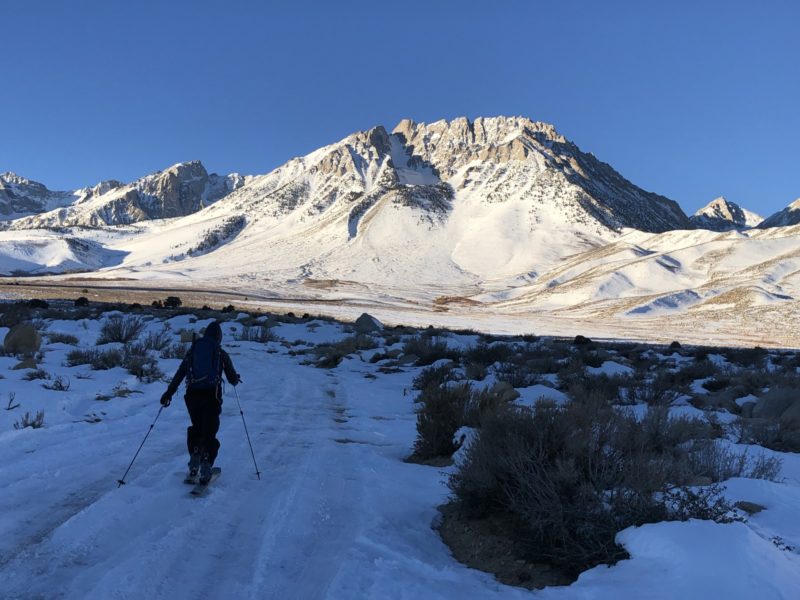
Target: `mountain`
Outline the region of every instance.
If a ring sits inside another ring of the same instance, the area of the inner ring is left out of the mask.
[[[12,217],[24,213],[36,213],[14,219],[6,225],[12,229],[32,229],[50,227],[100,227],[114,225],[124,225],[147,220],[179,217],[189,215],[218,200],[243,185],[246,179],[236,173],[224,177],[208,173],[200,161],[192,161],[177,164],[165,170],[146,176],[126,185],[112,180],[72,192],[49,192],[43,185],[13,176],[8,178],[13,182],[7,195],[16,200],[9,213]],[[0,208],[3,199],[0,195]],[[22,212],[19,207],[28,209]]]
[[[287,163],[268,174],[256,178],[197,216],[207,219],[245,216],[248,227],[215,255],[230,268],[256,272],[281,264],[286,278],[352,279],[387,284],[412,278],[430,284],[473,284],[512,277],[530,278],[570,254],[603,245],[627,228],[655,232],[692,226],[675,202],[636,187],[608,166],[560,136],[551,125],[517,117],[493,117],[470,121],[464,118],[425,124],[403,121],[390,133],[382,126],[352,134],[345,139]],[[192,242],[178,243],[181,234],[171,235],[177,250],[188,251]]]
[[[757,226],[760,228],[766,228],[790,226],[793,225],[800,224],[800,197],[782,210],[770,216]]]
[[[723,197],[718,197],[696,212],[689,220],[698,228],[721,232],[725,231],[746,229],[758,226],[764,219],[760,215],[744,209]]]
[[[0,173],[0,219],[8,220],[51,210],[68,205],[81,199],[80,192],[52,191],[42,184],[25,178],[10,172]]]

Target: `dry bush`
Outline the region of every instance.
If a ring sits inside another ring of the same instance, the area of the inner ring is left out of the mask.
[[[115,315],[108,318],[101,327],[100,335],[97,341],[97,345],[101,345],[109,343],[121,343],[126,344],[135,340],[145,328],[146,323],[142,318],[136,317],[124,317]]]
[[[47,336],[49,343],[52,344],[60,343],[68,345],[76,345],[79,343],[79,339],[75,336],[70,334],[62,333],[48,333]]]
[[[161,330],[147,333],[141,340],[140,342],[146,349],[160,352],[169,347],[173,339],[173,333],[166,327]]]
[[[419,405],[417,411],[417,436],[414,446],[414,456],[420,459],[426,459],[444,456],[450,456],[457,449],[453,441],[454,434],[463,425],[465,409],[472,396],[472,388],[468,383],[436,387],[432,386],[425,387],[418,398]]]
[[[465,362],[489,366],[495,363],[501,363],[506,361],[514,354],[514,350],[512,346],[503,342],[489,343],[480,343],[467,349],[463,355]]]
[[[367,350],[377,348],[378,342],[371,336],[363,334],[359,334],[344,338],[337,342],[330,344],[322,344],[315,347],[313,351],[317,358],[315,365],[320,368],[335,368],[346,357],[355,353],[361,350]]]
[[[610,376],[603,374],[599,375],[585,375],[579,378],[571,378],[566,387],[566,392],[573,400],[580,401],[590,395],[608,405],[631,403],[629,399],[630,394],[627,394],[623,391],[634,385],[634,380],[631,376],[621,375]]]
[[[41,368],[36,369],[27,371],[25,375],[21,378],[24,380],[29,381],[44,379],[49,379],[50,375],[45,369]]]
[[[768,355],[767,349],[758,347],[752,348],[740,348],[728,349],[722,353],[729,363],[735,364],[747,369],[764,369]]]
[[[796,421],[785,421],[777,419],[751,418],[753,419],[738,419],[735,425],[740,443],[753,444],[781,452],[800,452],[800,424]]]
[[[47,383],[43,383],[42,386],[46,389],[54,391],[68,391],[71,384],[69,379],[61,376],[57,376],[51,380]]]
[[[430,386],[439,386],[448,381],[452,381],[454,376],[452,364],[448,363],[437,366],[430,366],[423,369],[420,372],[412,381],[412,388],[418,390],[423,390]]]
[[[123,366],[125,356],[122,350],[115,348],[111,348],[105,351],[94,348],[89,348],[85,349],[76,349],[69,352],[66,357],[66,364],[71,367],[86,364],[90,365],[93,370],[105,370],[117,367]]]
[[[270,327],[263,325],[243,325],[241,330],[237,337],[238,341],[247,341],[261,343],[265,343],[278,341],[278,336],[274,333]]]
[[[403,346],[403,353],[407,355],[413,355],[417,356],[416,366],[427,366],[441,359],[448,359],[456,361],[460,360],[460,355],[458,351],[449,347],[445,341],[441,341],[432,336],[424,335],[419,335],[407,339]]]
[[[188,352],[190,344],[186,343],[186,344],[180,342],[169,345],[161,350],[160,357],[163,359],[178,359],[182,360]]]
[[[465,460],[448,481],[458,506],[468,515],[480,517],[503,513],[519,526],[520,541],[526,544],[528,561],[549,563],[573,575],[598,564],[613,562],[625,556],[624,550],[615,543],[616,533],[630,526],[665,520],[696,518],[725,519],[730,508],[720,495],[720,489],[709,488],[698,490],[688,487],[702,479],[712,482],[734,475],[762,475],[770,469],[755,468],[746,460],[718,445],[710,439],[714,432],[708,423],[698,420],[669,418],[666,407],[652,408],[641,421],[610,406],[593,395],[561,407],[542,402],[533,410],[504,407],[484,413],[478,438],[467,451]]]
[[[44,418],[45,414],[44,411],[37,411],[35,416],[31,417],[30,413],[26,412],[21,419],[13,424],[14,429],[18,430],[26,428],[31,428],[36,429],[44,426]]]

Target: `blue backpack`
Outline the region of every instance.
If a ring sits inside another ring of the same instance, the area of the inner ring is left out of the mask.
[[[221,384],[221,351],[217,341],[209,337],[204,337],[195,341],[192,346],[187,377],[187,388],[195,390],[206,390],[215,389]]]

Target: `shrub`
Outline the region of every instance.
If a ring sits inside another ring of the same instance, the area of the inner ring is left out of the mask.
[[[163,359],[183,359],[189,350],[190,344],[175,343],[164,348],[161,352],[160,357]]]
[[[150,332],[141,339],[141,343],[144,348],[149,350],[162,351],[170,345],[172,341],[172,333],[167,329],[166,328],[155,332]]]
[[[615,542],[616,533],[628,527],[656,521],[695,518],[725,519],[730,508],[720,495],[721,488],[690,489],[699,479],[718,481],[732,475],[762,475],[770,469],[748,467],[748,461],[709,440],[710,426],[700,420],[669,419],[666,406],[650,410],[641,422],[590,397],[583,402],[573,402],[561,407],[542,401],[533,411],[503,407],[484,412],[479,436],[466,451],[466,457],[448,481],[458,507],[470,516],[508,515],[517,526],[527,561],[548,563],[574,575],[597,564],[617,561],[626,554]]]
[[[78,308],[88,307],[89,305],[89,300],[85,296],[81,296],[74,300],[74,306]]]
[[[47,371],[41,368],[36,369],[27,371],[25,375],[22,378],[23,380],[30,381],[42,379],[49,379],[50,375]]]
[[[100,336],[96,343],[99,345],[116,342],[125,344],[134,340],[138,337],[145,327],[145,321],[138,317],[125,318],[119,315],[115,315],[106,320],[101,328]]]
[[[426,366],[442,359],[459,360],[459,353],[455,350],[449,348],[446,342],[437,340],[433,337],[421,335],[407,339],[404,344],[403,349],[404,354],[417,356],[416,366]]]
[[[61,376],[57,376],[48,383],[43,383],[42,386],[47,389],[55,391],[68,391],[70,387],[70,383],[69,379]]]
[[[30,308],[39,309],[49,309],[49,303],[41,299],[35,298],[30,300],[27,303]]]
[[[166,308],[174,309],[179,307],[182,305],[182,301],[179,297],[175,296],[169,296],[164,300],[163,305]]]
[[[510,345],[500,342],[491,344],[481,343],[471,347],[464,352],[464,360],[467,362],[477,363],[487,366],[497,363],[507,361],[514,351]]]
[[[255,326],[249,325],[243,325],[242,329],[237,338],[241,341],[248,341],[262,343],[277,341],[279,338],[273,332],[270,327],[262,325]]]
[[[418,390],[423,390],[430,386],[439,386],[448,381],[452,380],[453,376],[453,369],[451,365],[447,363],[439,366],[430,366],[423,369],[420,372],[412,381],[412,388]]]
[[[47,336],[50,344],[60,343],[68,345],[76,345],[79,343],[79,339],[75,336],[70,334],[62,333],[48,333]]]
[[[366,350],[375,348],[377,344],[376,340],[369,335],[359,334],[344,338],[337,342],[330,344],[321,344],[314,349],[317,359],[316,366],[322,368],[334,368],[346,357],[360,350]]]
[[[419,406],[417,410],[417,436],[414,446],[414,457],[424,460],[436,457],[449,456],[457,449],[453,440],[454,434],[463,424],[465,409],[472,394],[472,389],[469,383],[446,387],[438,387],[430,386],[425,388],[418,397]]]
[[[35,429],[43,427],[45,414],[44,411],[37,411],[35,417],[31,417],[29,412],[26,412],[20,420],[14,423],[13,427],[16,430],[27,428],[31,428]]]
[[[73,367],[84,364],[89,364],[93,370],[107,370],[116,367],[122,366],[125,357],[122,351],[116,348],[112,348],[104,351],[94,348],[89,349],[78,349],[70,351],[67,355],[66,360],[67,366]]]

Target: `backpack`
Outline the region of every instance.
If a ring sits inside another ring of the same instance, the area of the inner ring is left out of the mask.
[[[187,388],[195,390],[203,390],[216,389],[221,383],[221,351],[217,341],[209,337],[203,337],[194,342],[191,349],[187,379]]]

